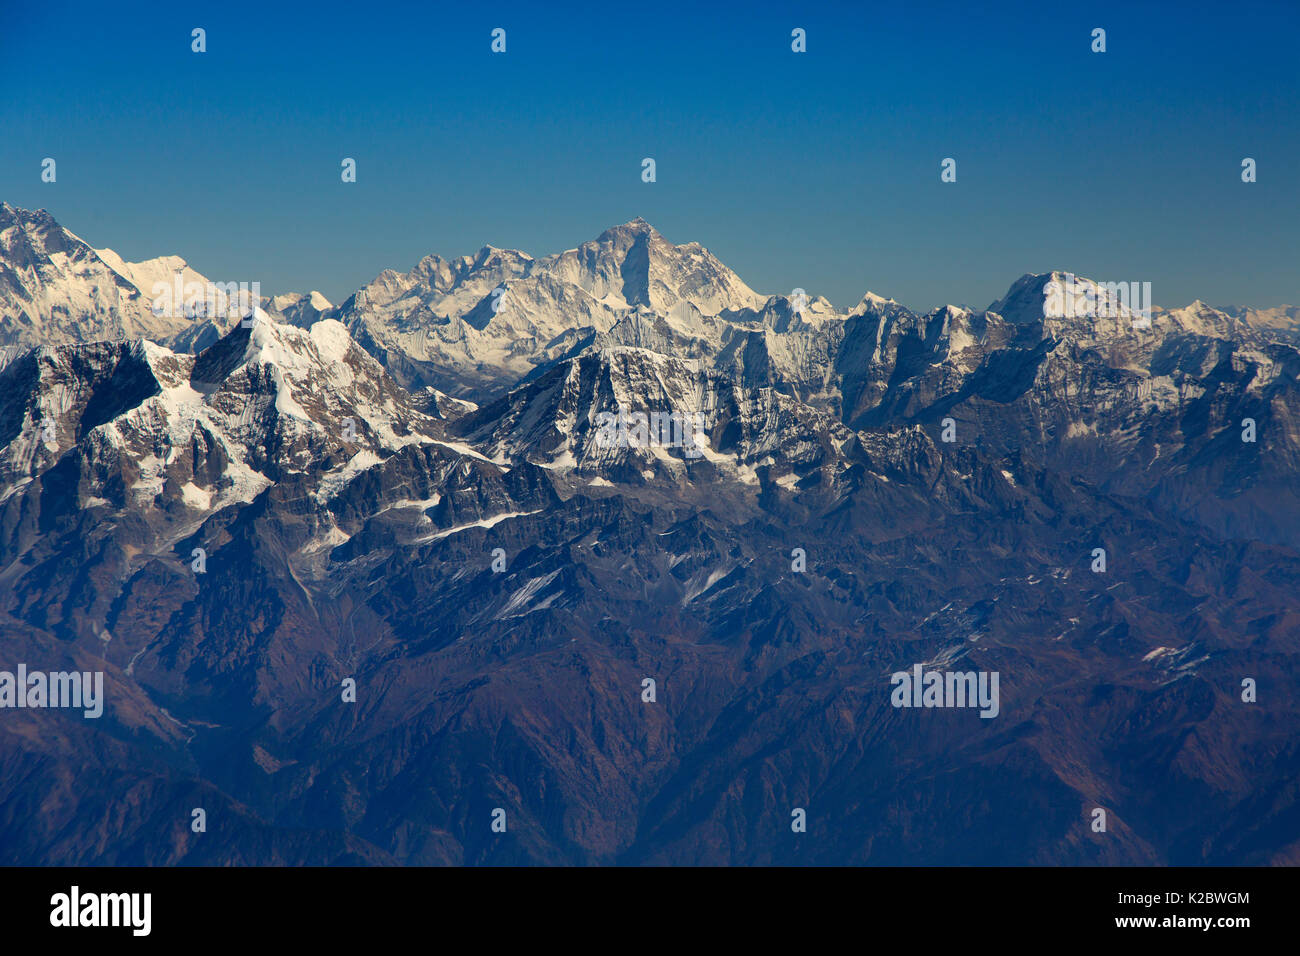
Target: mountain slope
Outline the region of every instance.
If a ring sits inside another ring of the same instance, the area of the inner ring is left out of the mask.
[[[869,293],[852,311],[755,294],[698,246],[674,246],[638,220],[546,260],[496,249],[383,275],[336,310],[317,296],[279,296],[189,354],[126,334],[69,295],[67,341],[0,351],[0,643],[7,665],[105,671],[105,715],[29,708],[0,710],[0,842],[7,863],[230,864],[1285,864],[1298,862],[1300,508],[1294,498],[1300,353],[1236,315],[1202,306],[1153,310],[1151,327],[1043,308],[1060,273],[1023,276],[987,311],[948,306],[922,315]],[[1000,675],[998,710],[893,707],[891,674],[915,668]],[[97,260],[47,225],[41,262],[23,275],[23,289],[100,282]],[[149,276],[126,263],[111,270],[129,285]],[[208,833],[188,828],[193,807],[208,811]],[[1094,807],[1108,810],[1108,831],[1091,830]],[[807,810],[808,832],[791,831],[793,809]],[[491,830],[494,809],[506,810],[506,833]]]

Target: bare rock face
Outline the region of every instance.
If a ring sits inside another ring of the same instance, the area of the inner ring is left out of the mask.
[[[1300,354],[1276,324],[1239,310],[1153,308],[1149,327],[1122,313],[1095,317],[1043,307],[1066,273],[1024,276],[985,311],[949,306],[922,315],[869,293],[847,313],[818,298],[760,297],[698,244],[673,245],[639,219],[543,260],[500,249],[382,274],[336,309],[315,294],[266,297],[247,322],[158,326],[140,287],[153,273],[83,244],[43,214],[3,207],[0,229],[0,667],[104,671],[104,713],[0,708],[0,840],[11,863],[186,864],[422,863],[1229,864],[1296,862],[1300,502],[1296,502]],[[997,711],[896,706],[892,676],[913,669],[999,675]],[[193,806],[222,821],[220,841],[188,830]],[[1110,814],[1105,838],[1089,829],[1095,806]],[[790,830],[794,807],[807,809],[807,833]],[[496,807],[507,809],[507,834],[489,828]]]

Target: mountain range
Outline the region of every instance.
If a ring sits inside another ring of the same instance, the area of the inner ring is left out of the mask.
[[[0,857],[21,864],[1280,864],[1300,862],[1300,738],[1296,738],[1300,641],[1300,345],[1293,308],[1153,308],[1150,324],[1043,308],[1053,283],[1099,288],[1062,270],[1021,276],[986,310],[946,306],[923,314],[869,292],[848,312],[805,292],[762,296],[699,244],[675,245],[640,218],[544,259],[491,246],[457,260],[428,256],[407,273],[385,271],[336,307],[317,292],[263,297],[245,315],[160,314],[152,292],[160,281],[209,282],[178,256],[133,263],[83,242],[49,216],[3,204],[0,216],[0,666],[105,672],[104,716],[33,708],[0,710]],[[914,668],[999,674],[999,713],[894,706],[890,676]],[[675,442],[605,441],[603,420],[700,415],[708,441],[693,453]]]

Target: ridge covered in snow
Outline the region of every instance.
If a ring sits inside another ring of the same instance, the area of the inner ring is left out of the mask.
[[[166,255],[138,262],[127,262],[111,248],[96,249],[58,223],[44,210],[28,211],[6,203],[0,204],[0,347],[67,344],[76,342],[125,341],[146,338],[186,351],[197,351],[226,334],[241,317],[230,311],[210,315],[186,302],[190,290],[198,287],[205,302],[214,283],[177,255]],[[324,296],[315,293],[284,295],[261,300],[259,312],[278,321],[309,324],[332,308]],[[158,289],[167,288],[166,308]],[[182,289],[180,297],[171,294],[172,289]]]

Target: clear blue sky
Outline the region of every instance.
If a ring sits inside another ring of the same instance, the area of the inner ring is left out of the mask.
[[[46,210],[86,240],[134,259],[177,253],[214,280],[260,280],[264,293],[318,288],[336,303],[384,268],[409,269],[425,254],[469,254],[488,243],[541,255],[569,248],[639,214],[674,242],[701,241],[761,293],[803,288],[849,306],[868,288],[921,309],[948,302],[985,307],[1021,274],[1059,268],[1107,281],[1151,280],[1156,303],[1300,304],[1300,2],[1104,3],[675,4],[666,2],[590,4],[313,3],[294,13],[267,2],[125,4],[0,0],[0,200]],[[358,183],[340,183],[342,157],[358,159]],[[40,160],[57,158],[58,183],[40,183]],[[208,53],[190,53],[190,29],[206,28]],[[507,54],[489,52],[492,27],[507,29]],[[942,158],[957,158],[957,184],[940,183]],[[791,53],[790,30],[807,29],[808,53]],[[1240,161],[1256,158],[1259,182],[1241,183]],[[1107,53],[1090,52],[1092,27],[1107,29]],[[656,158],[658,182],[642,184],[640,161]]]

